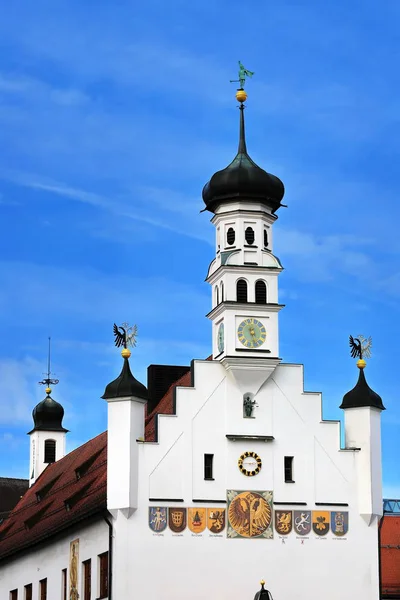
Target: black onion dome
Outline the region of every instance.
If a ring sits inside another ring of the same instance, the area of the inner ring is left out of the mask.
[[[124,358],[124,363],[120,375],[115,380],[108,384],[102,397],[104,399],[109,399],[125,397],[134,397],[147,400],[148,396],[147,388],[134,377],[130,369],[128,358]]]
[[[372,407],[382,410],[385,410],[381,397],[369,387],[366,381],[363,368],[360,368],[360,371],[358,381],[355,387],[350,391],[344,395],[340,408],[345,409],[349,408]]]
[[[240,105],[240,132],[238,152],[235,158],[226,168],[215,173],[203,189],[202,196],[207,210],[214,212],[216,206],[224,202],[235,200],[246,201],[259,201],[270,207],[273,214],[280,206],[285,192],[283,183],[279,178],[261,169],[250,157],[247,152],[245,137],[244,116],[244,106]]]
[[[265,589],[264,585],[265,585],[262,581],[260,591],[257,592],[254,598],[254,600],[272,600],[272,597],[269,591]]]
[[[32,413],[34,423],[34,427],[32,431],[38,430],[67,432],[68,430],[62,426],[62,422],[64,415],[64,410],[61,404],[53,399],[48,395],[44,400],[37,404]]]

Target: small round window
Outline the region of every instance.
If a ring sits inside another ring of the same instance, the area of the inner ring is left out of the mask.
[[[227,241],[228,245],[233,245],[235,241],[235,230],[231,227],[230,227],[227,232]]]
[[[251,227],[247,227],[245,231],[245,239],[247,243],[247,244],[251,245],[254,243],[255,237],[254,231]]]

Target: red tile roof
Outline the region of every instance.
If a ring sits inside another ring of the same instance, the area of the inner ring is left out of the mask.
[[[56,462],[48,466],[35,483],[25,494],[5,521],[0,524],[0,560],[36,544],[83,520],[106,510],[107,502],[107,432],[104,432]],[[157,441],[157,414],[175,414],[175,388],[179,386],[191,387],[192,382],[191,370],[171,385],[152,413],[145,417],[145,441]]]
[[[106,509],[106,495],[107,433],[104,432],[70,453],[55,463],[49,465],[36,481],[34,485],[28,489],[9,516],[0,526],[0,560],[39,542],[89,517]]]
[[[393,516],[385,515],[382,526],[381,533],[381,561],[382,583],[382,591],[383,597],[390,598],[400,598],[400,516]]]
[[[191,387],[191,371],[189,371],[171,385],[166,393],[152,412],[146,417],[145,424],[145,441],[157,441],[157,414],[175,414],[175,390],[177,386]]]
[[[0,520],[8,516],[9,513],[16,505],[29,486],[29,482],[27,479],[7,478],[0,477]]]

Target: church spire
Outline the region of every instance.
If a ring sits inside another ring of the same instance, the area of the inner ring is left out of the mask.
[[[216,213],[221,205],[225,205],[229,202],[239,201],[243,203],[259,202],[273,214],[282,206],[281,201],[284,195],[284,185],[280,179],[259,167],[249,156],[245,137],[244,104],[247,99],[247,94],[243,87],[246,76],[253,76],[252,72],[246,70],[240,62],[239,80],[241,86],[236,93],[236,98],[239,103],[240,117],[238,153],[230,164],[224,169],[215,173],[204,187],[202,195],[207,210]]]

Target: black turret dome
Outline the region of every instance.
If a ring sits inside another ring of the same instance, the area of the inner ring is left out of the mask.
[[[244,107],[241,103],[240,110],[240,135],[238,152],[235,158],[226,168],[215,173],[204,187],[202,194],[207,210],[214,212],[217,205],[225,202],[237,200],[250,202],[255,201],[261,202],[270,208],[273,214],[280,206],[285,192],[283,183],[279,178],[265,171],[256,164],[247,153],[244,124]]]
[[[109,399],[127,397],[134,397],[147,400],[148,396],[148,392],[146,387],[134,377],[130,369],[128,358],[124,357],[124,363],[120,375],[113,381],[108,384],[102,397],[104,399]]]
[[[344,395],[340,408],[345,409],[349,408],[372,407],[382,410],[386,410],[383,404],[382,398],[368,386],[364,373],[364,368],[360,367],[360,371],[358,381],[355,387]]]
[[[64,415],[64,410],[61,404],[53,399],[48,395],[45,399],[38,404],[33,410],[32,414],[34,423],[34,430],[59,431],[68,431],[62,426],[62,422]]]

